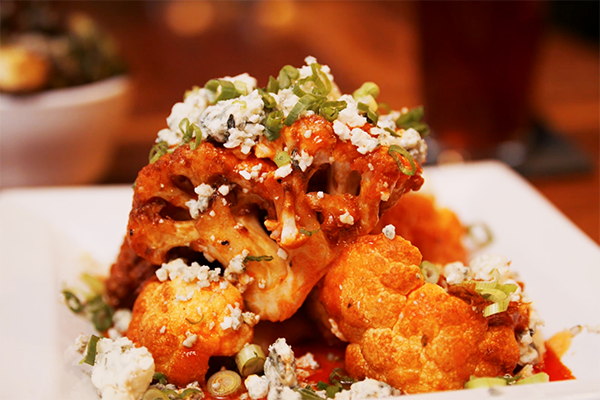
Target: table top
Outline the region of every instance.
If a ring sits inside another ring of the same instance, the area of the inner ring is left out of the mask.
[[[123,127],[117,155],[103,183],[132,182],[137,172],[147,161],[147,154],[159,130],[165,127],[170,108],[193,84],[200,85],[214,77],[249,72],[263,83],[284,64],[301,65],[305,55],[313,55],[333,69],[339,86],[346,92],[369,80],[375,80],[382,89],[382,95],[393,108],[422,104],[424,100],[418,16],[415,4],[408,2],[345,2],[342,10],[339,2],[277,2],[117,2],[108,7],[99,2],[64,2],[62,6],[87,11],[112,31],[119,41],[133,78],[134,96],[131,113]],[[526,177],[532,184],[584,232],[600,244],[600,95],[598,46],[545,24],[538,46],[531,93],[533,114],[546,126],[572,145],[588,163],[588,170],[573,173]],[[366,26],[377,27],[375,31],[367,30]]]

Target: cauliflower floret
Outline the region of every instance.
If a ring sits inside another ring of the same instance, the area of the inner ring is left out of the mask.
[[[180,274],[173,275],[173,279],[162,282],[153,281],[146,285],[135,302],[132,319],[126,336],[138,345],[147,347],[154,357],[157,370],[163,372],[171,383],[182,386],[194,381],[203,382],[208,368],[208,361],[211,356],[232,356],[241,350],[246,343],[251,343],[253,338],[253,326],[259,320],[244,312],[243,298],[237,289],[222,279],[220,281],[210,280],[208,286],[198,284],[198,279],[184,280],[187,271],[183,269]],[[199,275],[206,275],[199,265],[196,269]],[[221,282],[227,283],[222,288]]]
[[[398,236],[391,240],[382,235],[363,236],[345,249],[326,275],[321,294],[321,300],[329,316],[336,324],[337,328],[350,343],[346,351],[346,369],[356,379],[373,378],[410,393],[460,389],[471,375],[482,376],[500,376],[513,371],[519,360],[519,345],[515,337],[516,329],[526,329],[528,311],[523,305],[511,305],[510,314],[493,316],[495,323],[487,325],[489,320],[483,316],[482,309],[488,303],[479,295],[459,286],[462,291],[448,294],[441,286],[425,282],[418,266],[421,261],[421,254],[411,243]],[[520,320],[519,327],[515,327],[514,321]]]

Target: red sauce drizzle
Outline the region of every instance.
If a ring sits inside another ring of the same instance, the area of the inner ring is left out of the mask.
[[[549,346],[546,346],[546,351],[544,355],[543,366],[535,372],[544,372],[548,374],[550,381],[555,381],[568,380],[575,379],[571,371],[562,363],[560,359]]]

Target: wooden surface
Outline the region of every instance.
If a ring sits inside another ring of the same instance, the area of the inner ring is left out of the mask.
[[[382,89],[381,98],[396,109],[425,103],[417,6],[409,2],[210,2],[63,2],[62,7],[86,10],[104,24],[119,40],[130,69],[134,84],[132,108],[119,140],[119,148],[111,168],[103,182],[108,183],[132,182],[137,172],[147,161],[147,155],[158,130],[164,128],[172,105],[193,85],[202,85],[210,78],[247,72],[258,78],[260,86],[264,86],[269,75],[276,75],[283,64],[301,65],[305,55],[315,55],[320,62],[330,65],[343,92],[350,92],[368,80],[376,81]],[[599,54],[597,44],[587,42],[545,24],[542,28],[531,89],[533,113],[545,124],[573,144],[591,164],[591,168],[585,172],[528,178],[533,185],[593,240],[600,243],[600,204],[599,143],[600,109]]]

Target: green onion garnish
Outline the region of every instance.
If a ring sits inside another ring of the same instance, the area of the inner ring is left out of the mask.
[[[278,167],[281,167],[288,164],[292,161],[290,155],[285,151],[281,151],[275,156],[274,161]]]
[[[112,308],[103,301],[101,296],[98,296],[93,299],[87,304],[87,308],[90,312],[92,317],[92,321],[97,331],[102,332],[108,330],[112,325],[112,318],[114,311]]]
[[[541,372],[526,378],[517,381],[516,384],[519,385],[523,384],[544,383],[549,382],[549,376],[546,372]]]
[[[474,377],[472,376],[469,381],[465,382],[465,388],[469,389],[482,388],[489,388],[495,386],[506,386],[507,382],[504,378],[488,377]]]
[[[484,317],[486,317],[502,312],[506,311],[508,308],[509,302],[509,298],[489,305],[484,309],[483,313]]]
[[[207,382],[207,389],[212,396],[218,397],[222,397],[230,395],[238,391],[242,385],[241,377],[237,373],[233,371],[227,370],[221,370],[210,377]]]
[[[297,387],[293,388],[293,390],[300,394],[301,398],[304,400],[323,400],[311,387],[307,385],[305,388]],[[321,389],[324,390],[326,389]]]
[[[364,97],[371,95],[375,100],[379,96],[380,92],[378,85],[372,82],[365,82],[362,86],[353,93],[353,98],[358,101]]]
[[[421,121],[424,116],[424,110],[423,106],[418,106],[401,115],[395,122],[398,128],[407,129],[411,128],[419,132],[422,138],[428,136],[430,131],[429,126]]]
[[[437,284],[440,274],[438,267],[435,264],[428,261],[423,261],[420,265],[421,274],[424,276],[425,281],[430,283]]]
[[[311,236],[316,233],[319,232],[320,228],[317,229],[313,231],[310,231],[300,227],[299,232],[305,235],[310,237]]]
[[[280,137],[279,133],[283,126],[282,121],[284,115],[282,111],[277,110],[271,112],[267,117],[264,123],[265,129],[265,135],[269,141],[273,141]]]
[[[77,296],[71,292],[67,290],[62,291],[65,301],[65,302],[68,307],[72,312],[77,313],[81,312],[83,310],[83,306],[81,302]]]
[[[153,380],[157,381],[161,384],[165,386],[168,382],[167,378],[165,374],[160,372],[155,372],[153,376]]]
[[[273,256],[263,255],[259,256],[255,256],[249,255],[244,258],[244,263],[252,261],[260,262],[265,261],[271,261],[273,260]]]
[[[373,124],[377,124],[378,118],[378,114],[374,112],[373,111],[367,104],[360,102],[357,105],[358,110],[364,112],[366,115],[369,121]]]
[[[266,91],[264,89],[260,88],[258,91],[262,98],[264,105],[266,109],[271,109],[276,107],[277,103],[275,99]]]
[[[289,88],[292,84],[294,80],[298,79],[299,75],[299,71],[294,67],[290,65],[285,65],[280,71],[278,77],[279,89],[284,89]]]
[[[243,94],[236,87],[234,83],[227,80],[219,79],[212,79],[207,82],[205,86],[206,89],[214,93],[216,97],[213,104],[223,100],[227,100],[232,99],[238,97]]]
[[[167,142],[163,141],[159,141],[161,142],[156,143],[152,148],[149,155],[149,163],[152,164],[158,160],[161,157],[168,152],[169,147]]]
[[[91,290],[94,294],[99,295],[104,293],[105,291],[105,286],[103,282],[97,277],[91,275],[87,273],[82,273],[81,278],[82,281],[86,283],[86,284]]]
[[[192,325],[196,325],[202,322],[204,317],[205,316],[201,316],[201,317],[198,321],[194,321],[188,318],[185,318],[185,321],[190,324]]]
[[[169,396],[158,388],[149,388],[144,394],[141,400],[170,400]]]
[[[341,111],[347,107],[347,101],[326,101],[322,103],[319,109],[319,114],[323,117],[330,122],[334,121],[338,116],[340,111]]]
[[[255,344],[246,346],[236,355],[235,359],[238,370],[243,377],[253,374],[257,374],[262,372],[266,357],[261,347]]]
[[[85,363],[93,366],[94,365],[97,352],[97,344],[100,338],[98,336],[92,335],[91,335],[88,343],[87,350],[86,354],[83,360],[81,360],[80,364]]]
[[[413,176],[416,172],[416,165],[412,157],[408,151],[402,147],[397,145],[391,145],[389,148],[388,153],[396,161],[397,165],[401,172],[408,176]],[[396,153],[398,153],[409,161],[411,168],[409,169],[405,167],[399,157]]]
[[[179,395],[179,399],[186,400],[188,397],[193,398],[200,399],[204,396],[200,396],[202,395],[202,391],[200,389],[192,388],[186,388],[186,389],[182,391]]]
[[[487,224],[482,222],[476,223],[467,226],[467,231],[469,239],[473,242],[476,247],[481,248],[486,246],[492,243],[494,239],[493,234],[491,230]]]
[[[268,84],[266,88],[266,91],[272,93],[278,93],[279,89],[279,82],[272,76],[270,76],[269,79]]]
[[[312,94],[305,94],[294,106],[284,121],[284,125],[291,126],[302,113],[307,110],[312,109],[316,109],[325,101],[325,97],[316,96]]]

